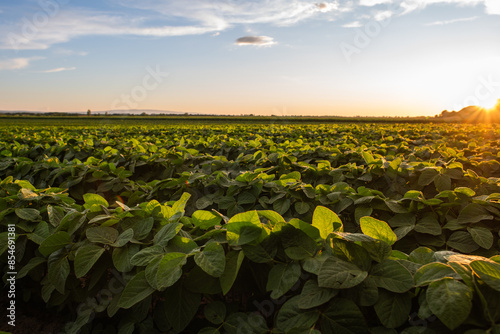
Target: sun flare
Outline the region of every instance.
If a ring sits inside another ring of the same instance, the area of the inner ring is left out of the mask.
[[[481,106],[482,107],[488,111],[492,111],[500,108],[500,99],[494,98],[489,99],[484,101],[482,101]]]

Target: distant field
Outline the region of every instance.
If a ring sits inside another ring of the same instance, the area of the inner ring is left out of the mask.
[[[443,120],[432,117],[399,118],[393,117],[284,117],[262,116],[249,117],[245,116],[140,116],[34,116],[0,115],[0,124],[5,125],[33,125],[76,126],[103,125],[146,125],[191,124],[236,124],[240,123],[247,124],[306,124],[337,123],[419,123],[444,122]]]

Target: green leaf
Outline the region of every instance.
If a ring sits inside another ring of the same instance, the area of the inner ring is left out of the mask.
[[[172,210],[173,208],[174,213],[183,212],[184,212],[187,202],[191,196],[192,195],[188,193],[184,193],[180,196],[182,197],[172,205]]]
[[[84,202],[85,202],[84,206],[86,209],[90,209],[93,205],[98,205],[98,206],[102,205],[107,208],[109,204],[103,197],[97,194],[89,193],[87,193],[83,195]]]
[[[449,238],[447,242],[448,247],[456,249],[463,253],[469,254],[475,251],[480,247],[473,239],[470,233],[463,231],[455,231]]]
[[[300,296],[295,296],[290,299],[286,302],[282,306],[277,314],[276,323],[277,328],[287,333],[296,328],[299,329],[304,329],[309,328],[315,324],[319,317],[319,313],[314,310],[306,311],[299,308],[299,304]]]
[[[442,232],[441,227],[436,214],[425,214],[422,219],[419,220],[415,226],[415,231],[419,232],[420,233],[424,233],[434,235],[440,235]]]
[[[339,259],[335,257],[328,257],[321,265],[318,275],[318,283],[319,287],[338,289],[345,289],[353,287],[359,284],[368,276],[367,272],[362,270],[354,264]]]
[[[20,279],[24,277],[33,269],[41,264],[46,262],[48,260],[47,259],[40,257],[32,257],[27,264],[20,269],[16,276],[16,279]]]
[[[460,282],[450,278],[446,278],[442,280],[432,282],[427,289],[426,293],[426,297],[430,310],[451,330],[455,329],[467,319],[472,308],[472,300],[473,294],[470,288]]]
[[[207,230],[215,226],[220,224],[222,219],[220,216],[213,213],[209,211],[202,210],[198,210],[193,213],[191,217],[193,218],[193,224],[203,230]]]
[[[157,273],[156,278],[157,286],[158,290],[162,290],[175,284],[179,280],[182,275],[182,268],[187,261],[187,255],[183,253],[174,253],[168,253],[164,255],[159,264]]]
[[[192,239],[176,235],[170,241],[165,249],[166,252],[178,252],[182,253],[189,254],[193,251],[198,248],[198,245]]]
[[[451,180],[450,176],[441,174],[434,179],[434,183],[436,187],[437,190],[440,191],[450,190],[451,188]]]
[[[370,273],[370,277],[377,286],[393,292],[399,293],[403,293],[409,290],[413,287],[413,278],[410,272],[401,264],[397,261],[387,259],[381,263],[374,266]]]
[[[493,262],[487,261],[477,260],[470,262],[470,266],[474,271],[477,276],[485,283],[492,288],[500,292],[500,264]]]
[[[153,241],[155,245],[162,246],[167,246],[168,242],[176,236],[178,232],[182,229],[183,225],[182,223],[169,223],[171,224],[167,224],[160,229],[155,235]]]
[[[226,308],[225,304],[221,301],[215,301],[206,305],[204,309],[204,315],[207,320],[213,324],[218,325],[223,323],[226,316]]]
[[[318,229],[320,233],[321,238],[325,240],[333,231],[343,232],[343,226],[342,222],[336,213],[327,208],[322,206],[317,206],[313,214],[312,225]]]
[[[260,237],[262,232],[262,229],[259,217],[256,211],[250,211],[248,212],[241,213],[232,217],[226,225],[227,233],[227,240],[231,246],[240,246],[244,244],[249,243]]]
[[[57,227],[60,223],[64,216],[64,211],[61,207],[48,205],[47,208],[47,214],[49,218],[49,221],[52,226]]]
[[[433,262],[433,258],[434,252],[430,248],[424,247],[419,247],[411,252],[409,256],[409,260],[415,263],[422,264],[422,265]]]
[[[18,217],[24,220],[31,221],[35,221],[39,219],[40,217],[40,213],[38,210],[31,208],[19,208],[15,209],[15,212]]]
[[[468,227],[467,229],[472,237],[472,238],[477,244],[483,248],[488,249],[489,249],[493,246],[494,238],[493,234],[492,233],[489,229],[482,227]]]
[[[294,205],[295,211],[299,214],[304,214],[308,212],[310,208],[309,204],[305,202],[296,202]]]
[[[331,289],[327,288],[323,288],[319,287],[317,282],[313,279],[306,281],[302,290],[298,304],[299,308],[304,309],[308,309],[312,308],[317,307],[329,301],[338,294],[338,290]]]
[[[77,278],[83,277],[90,270],[100,257],[104,253],[105,249],[99,246],[91,244],[79,248],[76,252],[75,256],[74,265],[75,274]]]
[[[363,233],[375,239],[383,241],[390,245],[392,245],[397,241],[397,237],[390,227],[386,222],[370,217],[362,217],[360,220],[360,226]]]
[[[112,257],[113,263],[116,269],[121,272],[127,272],[131,271],[134,267],[131,263],[131,257],[137,253],[139,249],[139,245],[130,244],[124,247],[118,248],[113,249]]]
[[[64,295],[65,289],[66,280],[70,272],[70,268],[68,259],[67,255],[59,259],[55,259],[49,258],[48,263],[48,275],[47,273],[48,278],[52,284],[58,292]]]
[[[289,224],[287,224],[282,228],[280,236],[285,253],[289,257],[294,260],[303,260],[311,257],[315,254],[317,246],[315,241],[311,238],[304,232],[301,230],[297,229]]]
[[[223,247],[218,243],[213,242],[206,245],[202,252],[195,254],[194,259],[197,265],[210,275],[216,277],[220,277],[224,273],[225,265],[225,253]]]
[[[332,333],[359,334],[368,333],[369,331],[362,313],[356,304],[350,300],[342,298],[337,298],[331,302],[329,307],[322,313],[321,322],[321,328],[323,333]]]
[[[141,271],[135,275],[127,284],[120,297],[118,304],[119,307],[127,309],[133,306],[146,298],[150,295],[155,291],[148,283],[145,276],[145,271]]]
[[[202,329],[197,333],[200,334],[220,334],[219,330],[217,328],[211,327],[206,327]]]
[[[228,293],[235,281],[241,265],[243,261],[244,257],[244,253],[241,251],[229,251],[226,255],[226,263],[224,271],[220,278],[220,283],[224,296]]]
[[[415,284],[417,286],[422,286],[427,285],[434,281],[440,280],[446,277],[460,279],[460,276],[456,274],[454,270],[446,264],[438,262],[434,262],[425,265],[418,269],[414,276]]]
[[[273,203],[273,210],[277,212],[278,214],[282,215],[286,213],[289,210],[291,203],[290,199],[284,198],[280,198]]]
[[[375,312],[383,325],[388,328],[396,328],[404,324],[408,320],[411,309],[411,298],[409,293],[399,294],[388,292],[384,290],[379,290],[379,299],[374,306]]]
[[[87,228],[86,233],[87,238],[90,242],[97,243],[108,244],[113,244],[117,240],[119,233],[115,228],[111,227],[101,226],[96,227]]]
[[[39,251],[43,256],[47,256],[56,251],[70,244],[71,244],[71,237],[68,233],[64,231],[60,231],[55,233],[44,240],[39,247]]]
[[[148,247],[141,250],[137,253],[131,258],[131,264],[135,266],[144,266],[148,265],[151,261],[159,257],[163,256],[164,252],[163,248],[160,246],[156,245],[154,246]]]
[[[175,332],[179,333],[183,331],[193,319],[197,312],[201,299],[201,295],[196,293],[191,292],[181,286],[175,286],[172,288],[167,290],[165,294],[165,298],[167,301],[165,309],[168,322],[172,325]]]
[[[439,173],[436,169],[432,168],[427,168],[423,170],[419,177],[418,181],[418,185],[423,186],[431,184],[439,174]]]
[[[458,217],[458,222],[462,224],[475,223],[479,222],[483,220],[490,220],[494,218],[485,207],[477,203],[472,203],[463,208]]]
[[[117,239],[111,246],[116,247],[122,247],[126,245],[129,241],[131,241],[134,235],[134,232],[132,228],[129,228],[119,235]]]
[[[278,264],[273,266],[269,273],[266,289],[268,291],[272,291],[270,298],[277,299],[284,295],[287,291],[291,289],[299,279],[301,272],[301,268],[299,264],[295,262],[283,264]]]

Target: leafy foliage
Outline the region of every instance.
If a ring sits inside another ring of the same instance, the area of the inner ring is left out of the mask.
[[[498,131],[474,126],[428,125],[355,125],[194,126],[147,127],[0,128],[0,253],[5,255],[8,224],[15,224],[18,282],[27,298],[44,301],[49,309],[77,310],[66,331],[89,333],[105,325],[118,332],[282,333],[336,333],[421,332],[423,322],[428,333],[497,331],[500,321],[500,204]]]

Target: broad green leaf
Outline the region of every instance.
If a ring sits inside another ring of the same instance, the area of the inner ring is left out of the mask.
[[[470,262],[470,266],[474,271],[477,276],[490,287],[500,292],[500,264],[493,262],[487,261],[477,260]]]
[[[493,234],[492,233],[489,229],[482,227],[468,227],[467,229],[470,234],[471,235],[473,240],[480,246],[485,249],[489,249],[493,246],[494,238]]]
[[[176,236],[178,232],[182,229],[183,225],[182,223],[171,223],[163,226],[155,235],[153,241],[155,245],[162,246],[167,246],[168,242]]]
[[[187,203],[187,202],[191,196],[192,195],[188,193],[184,193],[180,196],[182,197],[172,205],[172,210],[173,208],[174,213],[183,212]]]
[[[16,276],[16,279],[20,279],[24,277],[33,269],[41,264],[46,262],[48,260],[47,259],[40,257],[32,257],[27,264],[20,269]]]
[[[424,247],[419,247],[411,252],[409,255],[409,260],[416,263],[424,265],[428,263],[429,263],[433,262],[433,258],[434,252],[430,248]]]
[[[68,257],[64,255],[64,257],[57,259],[52,260],[52,258],[49,258],[48,263],[48,271],[47,275],[49,280],[59,293],[64,295],[65,291],[65,287],[67,278],[70,272],[70,267]]]
[[[95,243],[110,244],[114,243],[117,239],[119,234],[118,230],[112,227],[99,226],[97,227],[92,227],[87,229],[86,232],[87,239],[91,242]]]
[[[428,185],[432,183],[439,174],[439,173],[436,169],[432,168],[427,168],[423,170],[419,177],[418,182],[419,185],[422,186]]]
[[[221,223],[222,219],[221,217],[209,211],[201,210],[196,210],[192,215],[193,220],[193,224],[203,230],[207,230]]]
[[[282,198],[277,200],[273,203],[273,210],[277,212],[278,214],[282,215],[286,213],[289,210],[291,203],[290,199],[286,198]]]
[[[134,232],[132,228],[129,228],[119,235],[117,239],[111,246],[116,247],[122,247],[126,245],[129,241],[131,241],[134,235]]]
[[[397,241],[397,237],[390,227],[386,222],[370,217],[362,217],[360,220],[360,226],[363,233],[375,239],[383,241],[390,245],[392,245]]]
[[[182,275],[182,268],[187,261],[187,256],[183,253],[177,253],[168,253],[164,255],[159,264],[157,273],[156,278],[157,286],[158,290],[162,290],[175,284],[179,280]]]
[[[473,239],[470,233],[463,231],[456,231],[449,237],[447,243],[448,247],[455,249],[463,253],[469,254],[475,251],[481,247],[473,240]]]
[[[67,232],[63,231],[59,231],[50,236],[44,240],[41,244],[39,248],[40,253],[44,256],[47,256],[56,251],[70,244],[71,244],[71,236]]]
[[[350,334],[352,333],[357,334],[368,333],[369,331],[363,314],[355,303],[350,300],[342,298],[337,298],[331,302],[329,307],[321,314],[321,328],[323,333],[343,333]]]
[[[370,277],[377,286],[383,288],[392,292],[401,293],[408,291],[412,288],[414,283],[413,278],[410,272],[401,264],[397,261],[387,259],[381,263],[374,266],[370,273]]]
[[[226,263],[224,271],[220,278],[220,283],[224,296],[228,293],[235,281],[244,258],[244,253],[241,251],[229,251],[226,255]]]
[[[276,299],[280,298],[282,296],[294,286],[299,279],[301,272],[301,268],[299,264],[295,262],[274,265],[269,274],[267,283],[266,288],[267,291],[272,291],[271,298]]]
[[[458,222],[462,224],[472,223],[476,223],[485,220],[490,220],[494,218],[488,211],[485,207],[477,203],[472,203],[463,208],[458,217]]]
[[[307,311],[299,308],[299,304],[300,296],[295,296],[285,302],[278,312],[276,320],[276,324],[277,328],[287,333],[296,328],[299,329],[304,329],[309,328],[316,323],[319,317],[319,313],[314,310]]]
[[[105,249],[99,246],[93,244],[89,244],[79,248],[76,252],[75,256],[74,265],[75,274],[77,278],[83,277],[90,270],[100,257],[104,253]]]
[[[204,249],[199,253],[195,254],[194,259],[197,265],[210,275],[215,277],[219,277],[223,274],[225,267],[225,260],[226,262],[225,253],[223,247],[218,243],[213,242],[206,245]]]
[[[107,201],[101,196],[97,194],[89,193],[87,193],[83,195],[84,202],[85,202],[84,206],[86,209],[90,209],[93,205],[102,205],[107,208],[109,205]]]
[[[353,287],[359,284],[368,276],[367,272],[362,270],[354,264],[339,259],[335,257],[328,257],[321,265],[318,275],[318,283],[319,287],[338,289],[345,289]]]
[[[174,328],[175,332],[180,333],[187,327],[197,313],[201,300],[201,295],[187,290],[183,287],[177,285],[172,288],[167,290],[164,296],[167,301],[165,309],[166,317],[168,321]]]
[[[310,257],[314,256],[317,247],[316,242],[312,239],[304,232],[290,225],[285,225],[281,231],[280,237],[286,255],[290,258],[294,260],[303,260]]]
[[[139,245],[130,244],[124,247],[118,248],[113,249],[112,257],[113,263],[116,269],[121,272],[127,272],[131,271],[134,267],[131,263],[131,257],[137,253],[139,249]]]
[[[227,233],[227,240],[231,246],[240,246],[244,244],[249,243],[255,240],[260,237],[262,233],[262,229],[260,221],[258,215],[256,211],[250,211],[248,212],[241,213],[232,217],[226,225]]]
[[[65,214],[63,209],[61,207],[57,206],[48,205],[47,208],[47,214],[49,218],[49,221],[52,226],[56,227],[59,225]]]
[[[473,294],[470,288],[464,284],[451,278],[446,278],[442,280],[432,282],[427,289],[426,294],[426,298],[430,309],[449,329],[453,330],[465,321],[468,317],[472,308],[472,300]]]
[[[440,235],[442,232],[441,227],[437,218],[437,215],[433,214],[428,214],[423,216],[423,218],[419,220],[415,226],[415,231],[422,233],[434,235]]]
[[[20,218],[29,221],[35,221],[39,219],[40,217],[40,213],[37,209],[29,208],[19,208],[15,209],[15,211],[16,215]]]
[[[326,239],[329,235],[335,231],[339,232],[343,232],[343,226],[342,222],[336,213],[327,208],[322,206],[317,206],[313,214],[312,225],[318,229],[320,233],[321,239]]]
[[[163,256],[164,252],[163,248],[160,246],[157,245],[145,248],[144,248],[134,255],[131,259],[131,264],[137,266],[144,266],[148,265],[151,261],[159,257]]]
[[[141,271],[135,275],[127,284],[120,297],[118,304],[120,308],[128,309],[146,298],[150,295],[155,291],[148,283],[146,279],[144,271]]]
[[[402,294],[389,292],[382,289],[379,292],[379,299],[374,306],[375,312],[383,325],[388,328],[396,328],[404,324],[408,320],[411,309],[411,296],[407,293]]]
[[[294,205],[295,211],[299,214],[304,214],[308,212],[310,208],[309,204],[305,202],[296,202]]]
[[[215,301],[208,304],[204,307],[204,315],[207,320],[213,324],[217,325],[222,324],[226,316],[226,308],[225,304],[221,301]]]
[[[185,237],[181,237],[180,235],[176,235],[170,241],[165,249],[166,253],[173,252],[178,252],[182,253],[189,254],[193,251],[198,248],[198,245],[192,239]]]
[[[443,263],[438,262],[434,262],[425,265],[418,269],[414,276],[415,284],[417,286],[422,286],[427,285],[434,281],[440,280],[446,277],[454,278],[459,280],[460,278],[451,267]]]
[[[329,301],[338,294],[338,290],[331,289],[327,288],[320,288],[316,280],[312,279],[305,283],[301,293],[298,305],[302,309],[307,309],[317,307]]]

